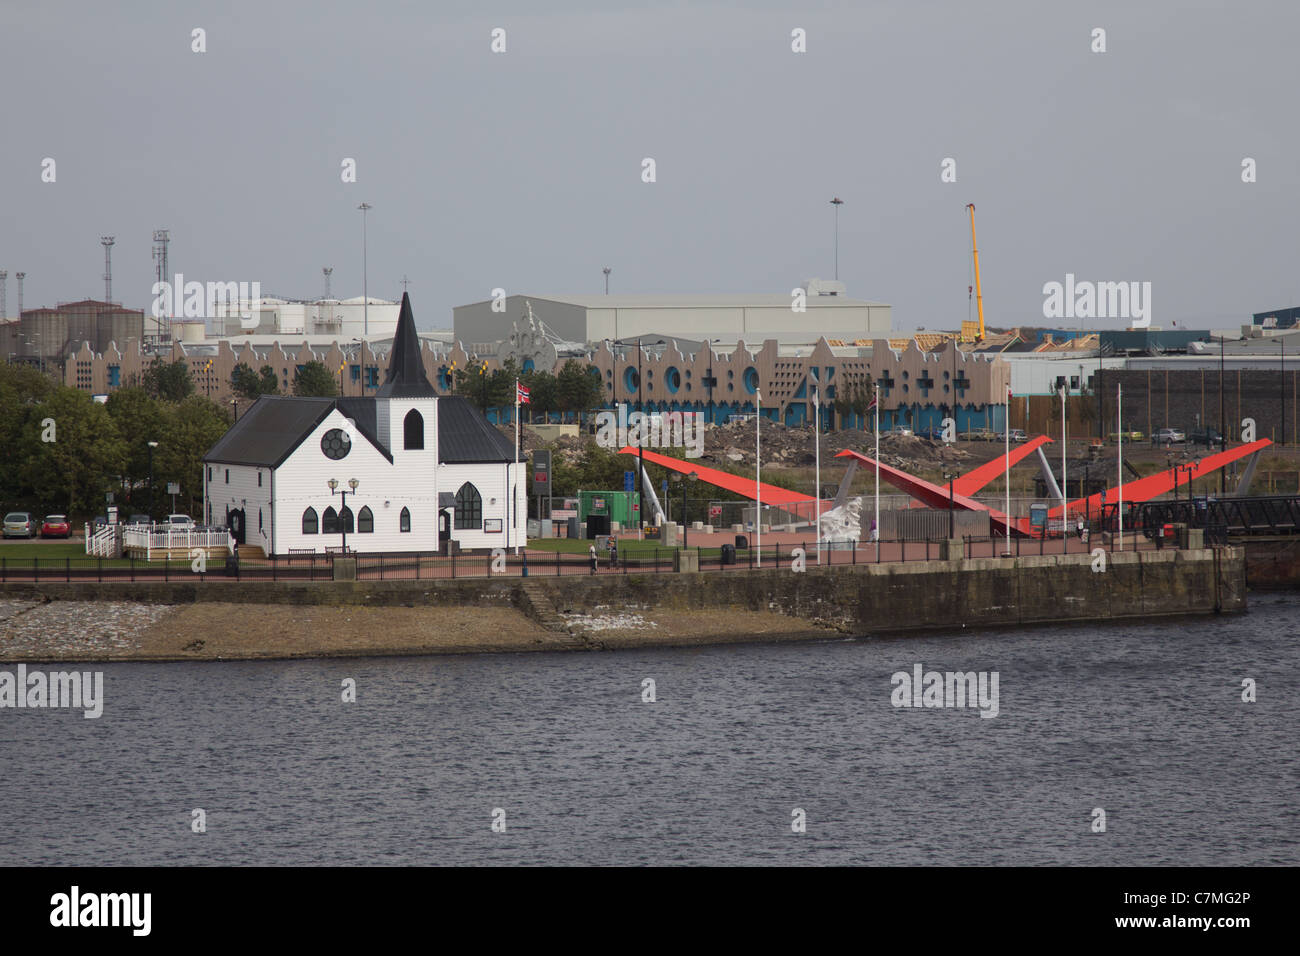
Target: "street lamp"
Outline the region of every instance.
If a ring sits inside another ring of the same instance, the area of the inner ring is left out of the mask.
[[[332,497],[336,492],[342,495],[342,504],[339,516],[339,525],[341,530],[343,554],[347,555],[346,540],[346,518],[348,514],[346,502],[347,490],[338,491],[339,482],[332,477],[327,483],[330,488]],[[355,478],[351,478],[347,483],[354,495],[360,482]]]
[[[605,280],[605,294],[609,295],[609,279],[612,269],[609,267],[603,267],[603,272]]]
[[[712,394],[714,385],[713,370],[713,359],[714,355],[712,345],[722,341],[719,337],[705,341],[705,346],[708,350],[709,354],[708,374],[706,384],[708,395],[708,414],[707,421],[711,424],[715,424],[714,406]]]
[[[692,487],[699,477],[698,472],[692,471],[681,481],[683,498],[683,503],[681,519],[683,534],[683,540],[682,547],[684,551],[688,546],[687,496],[687,491],[688,487]]]
[[[645,441],[644,418],[644,382],[642,372],[643,349],[641,335],[635,339],[637,351],[637,410],[643,415],[642,426],[638,431],[638,481],[640,511],[638,518],[638,538],[642,537],[645,523],[644,514],[645,495],[644,480],[645,475],[643,450]],[[615,345],[626,346],[631,340],[615,339],[610,341]],[[658,345],[666,344],[664,339],[659,339],[653,344]]]
[[[147,442],[149,450],[148,454],[149,474],[149,515],[151,523],[154,521],[154,487],[153,454],[154,450],[159,444],[156,440]]]
[[[961,473],[945,471],[942,476],[949,482],[949,530],[948,539],[953,539],[955,535],[954,506],[954,481],[957,476],[958,478]]]
[[[830,202],[835,208],[835,239],[834,243],[835,255],[835,279],[838,280],[838,215],[839,207],[845,202],[838,197],[834,197]]]
[[[357,207],[363,214],[363,299],[364,335],[368,336],[368,267],[367,244],[367,214],[369,209],[373,208],[371,204],[364,202]]]

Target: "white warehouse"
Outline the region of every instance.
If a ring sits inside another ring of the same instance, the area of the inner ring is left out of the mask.
[[[453,308],[454,338],[472,351],[509,339],[516,320],[531,308],[533,314],[559,340],[597,346],[605,340],[628,339],[642,335],[695,341],[718,338],[728,342],[777,340],[779,345],[812,345],[821,337],[848,342],[886,338],[891,330],[891,307],[886,304],[846,298],[843,283],[812,279],[799,286],[803,303],[798,303],[793,289],[787,293],[731,295],[509,295],[495,305],[493,299]],[[795,304],[804,304],[806,311],[796,311]]]

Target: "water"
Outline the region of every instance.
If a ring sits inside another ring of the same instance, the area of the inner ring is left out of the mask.
[[[88,721],[77,711],[0,710],[0,864],[58,864],[1110,864],[1300,864],[1296,693],[1300,597],[1257,597],[1249,616],[1145,625],[1048,628],[850,642],[617,652],[253,663],[105,665],[104,716]],[[890,675],[920,662],[928,669],[999,671],[1000,715],[984,720],[975,710],[895,709]],[[358,702],[341,703],[340,681],[356,678]],[[1257,680],[1258,703],[1241,702],[1243,677]],[[1107,833],[1090,832],[1094,807],[1107,811]],[[807,833],[790,832],[795,807],[807,811]],[[190,832],[193,808],[207,813],[207,833]],[[658,702],[641,702],[641,681],[655,680]],[[506,833],[491,832],[493,808],[505,809]]]

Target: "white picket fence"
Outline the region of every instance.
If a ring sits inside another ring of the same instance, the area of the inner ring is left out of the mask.
[[[235,542],[227,528],[178,528],[165,524],[149,525],[129,525],[87,526],[85,544],[87,555],[108,558],[120,558],[126,549],[144,551],[146,560],[152,560],[155,552],[173,550],[189,551],[196,548],[205,550],[224,549],[229,554],[235,554]]]
[[[230,532],[227,528],[201,528],[185,529],[163,524],[126,526],[123,532],[123,548],[128,549],[144,550],[147,560],[152,560],[154,551],[182,550],[187,553],[192,549],[224,549],[233,556],[236,544]]]
[[[113,558],[120,557],[119,547],[118,526],[113,525],[99,526],[86,525],[85,546],[86,554],[90,556]]]

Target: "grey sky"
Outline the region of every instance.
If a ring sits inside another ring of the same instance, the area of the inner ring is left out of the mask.
[[[961,2],[798,3],[396,2],[47,3],[5,0],[0,4],[1,178],[0,268],[9,269],[9,313],[16,312],[15,271],[27,270],[26,307],[103,294],[101,234],[114,234],[114,298],[147,309],[152,278],[151,230],[171,229],[171,268],[197,280],[260,280],[266,293],[319,296],[322,266],[331,265],[336,296],[361,294],[361,201],[368,201],[370,292],[396,298],[406,274],[420,327],[450,327],[452,306],[486,298],[498,285],[510,293],[599,292],[609,264],[615,292],[787,292],[804,278],[833,274],[831,196],[842,197],[839,272],[851,296],[892,303],[897,328],[952,327],[966,317],[971,245],[964,203],[976,203],[986,316],[990,324],[1042,323],[1043,284],[1073,272],[1080,280],[1153,282],[1153,324],[1231,325],[1258,311],[1300,303],[1295,255],[1300,203],[1293,53],[1300,9],[1288,2],[969,3]],[[490,53],[490,30],[506,28],[508,53]],[[1092,28],[1106,28],[1108,53],[1090,53]],[[357,159],[358,183],[341,183],[342,158]],[[942,158],[956,158],[958,182],[940,183]],[[1258,161],[1258,183],[1241,183],[1242,158]],[[191,53],[191,28],[207,30],[207,53]],[[792,28],[807,30],[807,53],[790,52]],[[40,182],[42,158],[57,160],[57,183]],[[658,182],[641,182],[641,158],[656,159]]]

